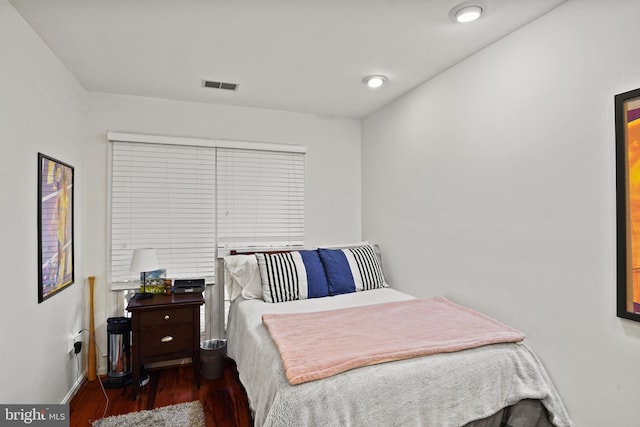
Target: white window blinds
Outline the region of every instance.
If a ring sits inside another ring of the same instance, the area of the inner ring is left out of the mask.
[[[134,248],[153,247],[157,249],[160,266],[166,269],[166,277],[206,277],[210,283],[214,276],[216,247],[234,248],[303,246],[304,242],[304,150],[297,145],[287,152],[287,146],[253,143],[225,142],[222,147],[206,146],[210,142],[181,145],[166,143],[171,137],[163,137],[161,143],[131,142],[112,141],[111,220],[111,267],[112,283],[139,279],[139,273],[128,271]]]
[[[282,247],[300,246],[304,245],[304,154],[299,152],[291,152],[218,148],[217,182],[218,242],[219,247],[230,248]]]
[[[185,277],[205,277],[212,281],[214,276],[215,254],[215,149],[203,147],[121,142],[114,142],[112,152],[111,242],[112,282],[121,282],[129,280],[139,280],[139,272],[129,272],[133,249],[144,247],[157,248],[159,265],[166,269],[166,277],[176,278]]]

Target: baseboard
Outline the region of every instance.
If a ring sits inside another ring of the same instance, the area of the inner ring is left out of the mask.
[[[69,404],[72,399],[78,391],[83,383],[85,379],[87,376],[87,372],[86,370],[82,372],[82,373],[78,378],[70,390],[64,398],[61,404]]]

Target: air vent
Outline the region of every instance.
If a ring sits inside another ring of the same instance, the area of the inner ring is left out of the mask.
[[[222,82],[214,81],[203,80],[203,86],[209,88],[225,90],[236,91],[239,85],[235,83]]]

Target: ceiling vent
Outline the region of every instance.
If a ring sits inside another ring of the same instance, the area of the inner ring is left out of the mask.
[[[235,83],[221,82],[215,81],[203,80],[203,87],[217,89],[236,91],[239,85]]]

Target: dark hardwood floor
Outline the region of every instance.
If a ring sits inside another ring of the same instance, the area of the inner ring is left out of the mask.
[[[211,380],[201,378],[201,386],[198,390],[193,381],[193,373],[191,365],[159,369],[150,371],[150,383],[141,388],[136,401],[131,401],[131,386],[105,390],[110,400],[104,417],[197,400],[203,405],[207,427],[251,427],[252,423],[246,392],[240,382],[234,360],[227,358],[223,375],[219,379]],[[106,401],[98,381],[85,381],[70,403],[70,427],[88,427],[93,421],[103,417]]]

